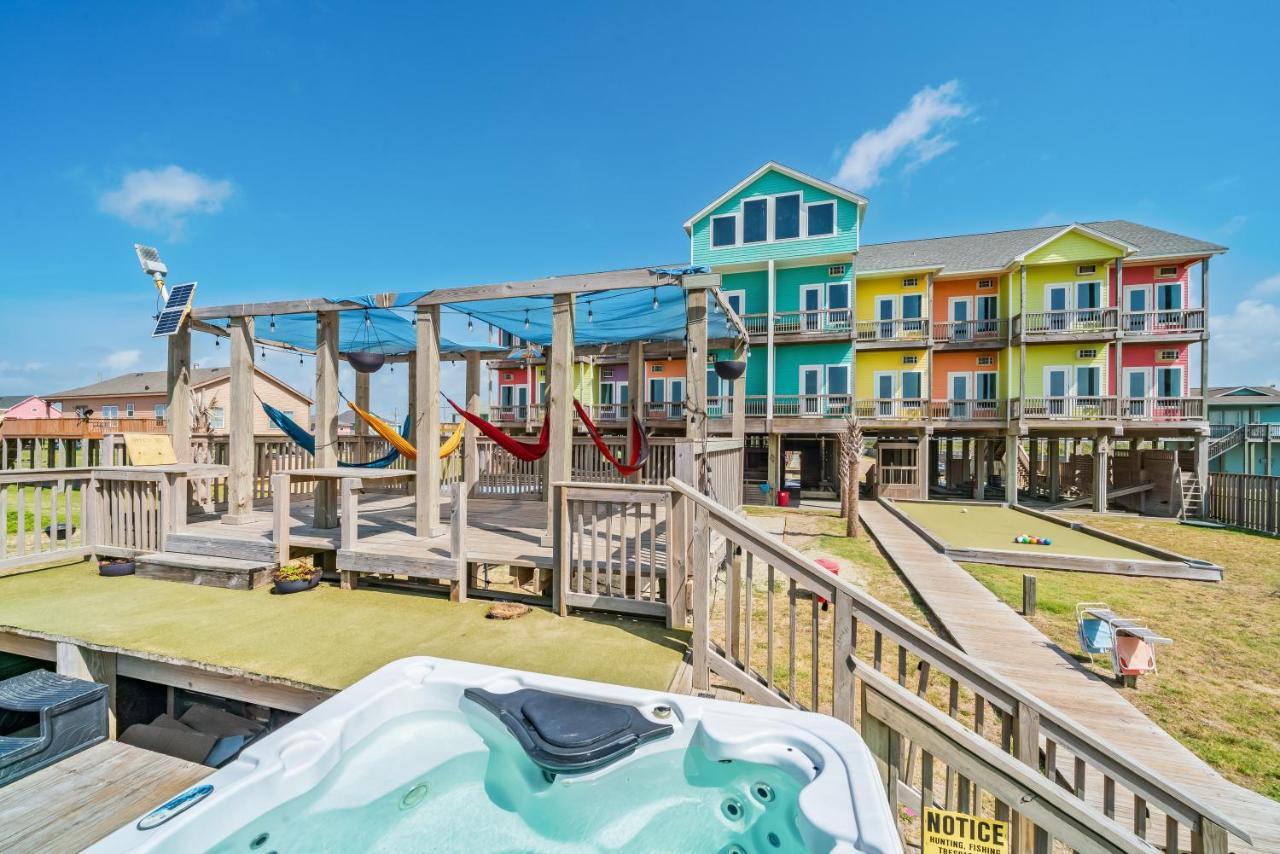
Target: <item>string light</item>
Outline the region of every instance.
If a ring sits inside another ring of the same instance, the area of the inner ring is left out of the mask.
[[[468,318],[467,329],[469,333],[474,332],[474,322],[472,316],[468,313]]]
[[[524,328],[528,330],[530,326],[529,311],[530,310],[526,309],[524,319]]]
[[[593,324],[594,320],[594,315],[592,306],[590,301],[588,301],[588,322]]]
[[[215,348],[220,348],[220,339],[219,337],[215,337]]]
[[[652,307],[656,312],[659,308],[659,301],[656,289],[654,286],[653,290],[653,294]]]
[[[266,357],[266,352],[265,347],[260,347],[260,358],[265,361]]]
[[[276,331],[276,323],[275,318],[273,313],[270,319],[269,327],[271,331]]]

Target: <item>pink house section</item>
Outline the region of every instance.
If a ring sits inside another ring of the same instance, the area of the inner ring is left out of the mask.
[[[1156,395],[1157,368],[1181,367],[1181,387],[1180,396],[1189,396],[1189,344],[1185,342],[1155,343],[1131,343],[1127,342],[1123,344],[1122,369],[1146,369],[1148,376],[1149,397]],[[1120,391],[1120,395],[1126,398],[1129,394],[1128,386],[1117,383],[1114,360],[1110,360],[1109,373],[1111,383],[1109,387]]]
[[[31,396],[4,411],[4,419],[9,420],[26,420],[60,418],[62,414],[60,410],[37,396]]]
[[[1155,311],[1155,285],[1179,282],[1181,295],[1180,308],[1189,308],[1189,287],[1188,272],[1191,264],[1187,262],[1170,262],[1156,265],[1123,265],[1124,288],[1126,292],[1133,288],[1142,288],[1150,293],[1147,298],[1148,311]],[[1129,304],[1127,300],[1122,301],[1116,291],[1117,275],[1113,265],[1110,269],[1110,304],[1127,311]],[[1175,276],[1157,276],[1158,269],[1170,267],[1176,268],[1177,272]]]

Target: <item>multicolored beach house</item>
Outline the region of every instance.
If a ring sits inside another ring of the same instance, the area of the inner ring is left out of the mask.
[[[1191,500],[1209,467],[1210,441],[1204,398],[1191,394],[1207,370],[1209,260],[1225,247],[1121,219],[875,244],[862,242],[869,201],[864,196],[770,161],[687,219],[691,264],[721,275],[721,289],[751,335],[745,384],[746,478],[778,488],[796,480],[803,494],[834,497],[838,490],[838,437],[854,418],[877,447],[878,483],[890,494],[923,496],[928,488],[946,484],[980,493],[1017,481],[1001,475],[1019,466],[1024,487],[1055,498],[1065,485],[1047,481],[1070,458],[1096,500],[1125,482],[1111,467],[1117,441],[1128,455],[1145,448],[1152,468],[1163,453]],[[649,430],[681,429],[684,364],[658,357],[646,359],[641,407]],[[584,398],[607,423],[623,424],[629,411],[627,358],[590,357],[595,376],[583,384]],[[524,382],[528,402],[538,400],[528,372],[538,355],[517,352],[517,358],[498,364],[499,409],[511,406]],[[734,388],[711,371],[708,378],[712,429],[728,432],[735,404]],[[1202,377],[1192,383],[1189,354],[1199,345]]]

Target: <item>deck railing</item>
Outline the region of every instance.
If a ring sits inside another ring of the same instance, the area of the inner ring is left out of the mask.
[[[783,394],[774,396],[774,415],[781,417],[812,417],[825,418],[838,417],[842,418],[851,414],[852,398],[849,394]]]
[[[962,423],[992,423],[1006,421],[1009,401],[998,399],[965,398],[930,402],[930,416],[932,420]]]
[[[1275,441],[1280,440],[1280,423],[1255,423],[1246,425],[1245,430],[1245,439],[1248,441]]]
[[[92,475],[88,469],[45,471],[0,472],[0,539],[0,569],[8,569],[62,559],[71,560],[91,554],[92,540],[86,529],[85,497],[92,494]],[[11,534],[8,529],[12,517],[15,529]]]
[[[1249,835],[1217,812],[979,661],[901,615],[685,483],[673,478],[668,484],[678,495],[676,517],[687,507],[687,522],[677,526],[677,560],[686,563],[691,573],[694,690],[708,690],[713,678],[761,704],[823,712],[862,729],[863,738],[878,760],[893,804],[909,791],[910,806],[938,805],[1013,821],[1017,851],[1050,850],[1054,839],[1079,850],[1149,851],[1166,838],[1176,841],[1182,828],[1202,850],[1226,851],[1228,831],[1247,841]],[[721,548],[711,550],[712,536],[723,538]]]
[[[1204,310],[1199,308],[1136,312],[1122,312],[1120,322],[1120,328],[1125,335],[1172,335],[1192,333],[1198,333],[1204,330]]]
[[[865,343],[883,341],[926,341],[928,337],[929,322],[923,318],[893,318],[895,319],[856,321],[856,338],[859,343]]]
[[[773,315],[773,328],[776,335],[838,333],[846,333],[850,331],[853,312],[849,307],[806,310],[777,311]],[[770,314],[766,313],[752,313],[741,316],[749,335],[765,335],[768,331]]]
[[[1120,417],[1127,420],[1164,422],[1175,421],[1204,420],[1204,399],[1200,397],[1148,397],[1146,398],[1121,398],[1120,403]]]
[[[1072,334],[1105,334],[1113,332],[1118,328],[1118,311],[1114,308],[1082,308],[1067,310],[1027,312],[1014,317],[1012,328],[1014,337],[1022,335],[1048,336]]]
[[[957,343],[996,344],[1007,341],[1009,325],[1007,318],[957,321],[943,321],[933,323],[933,338],[936,343]]]
[[[61,438],[68,439],[91,438],[99,439],[106,435],[128,432],[163,433],[169,428],[163,418],[136,416],[127,416],[114,418],[92,417],[83,418],[73,414],[61,417],[45,419],[6,419],[0,426],[0,437],[47,438]]]
[[[930,402],[925,398],[876,398],[856,401],[857,413],[860,420],[875,421],[923,421],[928,417]]]
[[[1118,409],[1117,398],[1109,396],[1065,396],[1061,397],[1042,397],[1016,398],[1012,401],[1011,418],[1083,421],[1112,420],[1117,419]]]

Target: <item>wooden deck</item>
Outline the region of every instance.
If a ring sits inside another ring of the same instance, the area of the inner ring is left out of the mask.
[[[89,748],[0,789],[0,852],[80,851],[211,774],[213,769],[113,741]]]
[[[1141,763],[1238,822],[1253,836],[1253,849],[1233,840],[1232,850],[1280,851],[1280,803],[1229,782],[1129,703],[1116,688],[1085,668],[1000,600],[958,564],[938,552],[887,509],[875,502],[862,502],[859,512],[869,531],[957,645]],[[1132,822],[1132,803],[1122,799],[1116,805],[1116,817]],[[1101,779],[1089,783],[1090,800],[1101,799]]]

